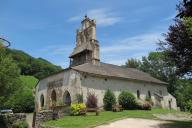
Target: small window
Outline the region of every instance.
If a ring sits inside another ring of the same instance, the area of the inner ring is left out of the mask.
[[[140,99],[140,92],[141,91],[137,90],[137,98]]]
[[[105,78],[105,82],[106,81],[109,79]]]
[[[148,96],[151,100],[151,93],[152,92],[148,91]]]
[[[40,98],[40,103],[41,107],[44,107],[44,98],[43,93]]]

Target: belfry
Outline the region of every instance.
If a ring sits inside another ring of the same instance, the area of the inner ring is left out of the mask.
[[[96,38],[96,21],[94,20],[89,19],[86,15],[85,17],[81,23],[82,25],[80,29],[77,29],[76,36],[76,46],[71,54],[69,58],[70,58],[70,66],[75,66],[86,63],[89,63],[98,65],[100,63],[99,54],[99,43]]]

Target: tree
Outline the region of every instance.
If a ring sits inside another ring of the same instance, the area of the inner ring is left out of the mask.
[[[141,62],[139,60],[132,58],[130,60],[129,58],[125,64],[125,67],[131,68],[135,68],[139,69],[141,65]]]
[[[167,53],[167,57],[166,60],[175,64],[176,68],[176,74],[180,76],[184,76],[185,74],[190,75],[192,75],[191,72],[192,74],[192,35],[191,33],[183,21],[179,20],[176,20],[176,24],[169,27],[169,32],[166,34],[164,34],[165,38],[165,41],[160,41],[159,43],[161,50],[162,50]]]
[[[0,108],[2,108],[4,103],[15,91],[19,86],[20,81],[19,77],[20,73],[19,69],[15,63],[13,63],[13,61],[11,57],[7,54],[6,49],[0,48],[0,106],[1,104]]]
[[[7,102],[5,102],[5,106],[9,108],[12,108],[14,112],[27,112],[27,113],[35,111],[34,110],[34,106],[35,108],[34,101],[34,96],[32,94],[32,90],[28,89],[21,88],[19,89],[11,96]]]
[[[192,83],[192,80],[184,79],[178,79],[176,82],[176,91],[177,105],[182,109],[180,110],[185,110],[189,109],[187,107],[187,102],[191,100],[192,98],[192,94],[191,96],[192,92],[192,85],[191,87]]]
[[[174,64],[165,60],[166,54],[165,52],[150,52],[148,56],[146,57],[142,57],[142,61],[141,61],[134,59],[129,60],[131,61],[126,62],[126,67],[136,67],[138,69],[143,71],[144,72],[148,73],[152,76],[163,81],[167,82],[168,84],[168,90],[171,94],[175,95],[175,83],[177,78],[176,77]],[[137,65],[137,64],[140,66],[132,66],[133,63],[129,63],[129,62],[134,61],[134,65]],[[136,61],[136,64],[135,63]]]
[[[188,17],[192,17],[192,0],[183,0],[182,3],[181,1],[179,5],[177,5],[177,9],[179,12],[180,13],[176,16],[181,18]]]
[[[105,92],[105,94],[103,100],[104,105],[104,109],[107,110],[112,110],[112,105],[115,105],[116,103],[116,98],[113,92],[109,89]]]
[[[171,62],[175,64],[176,68],[176,71],[177,75],[182,76],[186,75],[191,76],[192,76],[192,1],[190,0],[183,0],[177,7],[177,9],[179,12],[175,21],[175,24],[170,26],[168,31],[165,35],[164,33],[165,39],[165,41],[160,41],[159,43],[160,49],[167,53],[167,58],[166,60]]]

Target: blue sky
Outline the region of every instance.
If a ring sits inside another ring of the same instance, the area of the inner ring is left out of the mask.
[[[178,0],[167,0],[169,1],[161,0],[0,0],[0,35],[12,42],[12,48],[23,50],[35,57],[41,57],[46,59],[55,64],[66,68],[69,64],[68,56],[72,51],[75,45],[75,37],[76,29],[80,27],[80,23],[85,14],[92,18],[96,19],[97,25],[97,38],[100,43],[100,47],[101,61],[114,64],[121,65],[129,58],[136,58],[140,59],[141,57],[146,55],[151,51],[156,50],[157,46],[156,44],[159,39],[163,39],[162,34],[166,32],[170,24],[173,24],[173,18],[176,14],[176,4],[178,4]]]

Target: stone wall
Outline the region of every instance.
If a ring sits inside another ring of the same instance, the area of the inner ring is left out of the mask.
[[[47,111],[43,111],[35,114],[35,125],[37,128],[40,124],[40,123],[45,121],[52,120],[54,119],[54,115],[52,110],[45,110]]]
[[[0,128],[12,128],[13,124],[17,122],[18,121],[26,121],[26,115],[23,113],[16,113],[12,114],[0,115]]]

